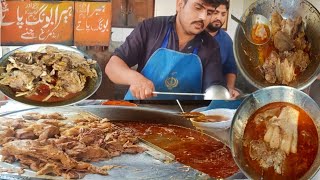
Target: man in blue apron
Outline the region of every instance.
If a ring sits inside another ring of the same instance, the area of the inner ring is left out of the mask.
[[[179,99],[203,99],[203,96],[194,96],[154,95],[153,91],[164,92],[197,93],[202,93],[209,87],[216,84],[221,85],[225,85],[220,58],[220,53],[218,44],[205,30],[206,26],[210,23],[212,15],[215,9],[215,0],[177,0],[177,4],[176,9],[177,13],[175,16],[161,17],[157,17],[146,20],[139,24],[127,38],[125,42],[116,50],[106,66],[105,71],[108,76],[113,83],[128,85],[130,86],[129,90],[125,97],[126,100],[143,99],[158,99],[162,100]],[[137,71],[130,69],[130,67],[138,65]]]
[[[220,48],[221,60],[223,68],[223,73],[226,79],[228,89],[229,89],[230,94],[233,99],[237,97],[239,93],[235,88],[236,77],[237,73],[237,67],[235,61],[233,50],[233,44],[232,40],[228,34],[222,29],[221,30],[222,27],[226,22],[228,16],[229,4],[229,0],[216,0],[218,6],[215,10],[212,17],[212,23],[211,23],[207,26],[207,30],[214,38],[219,44]]]

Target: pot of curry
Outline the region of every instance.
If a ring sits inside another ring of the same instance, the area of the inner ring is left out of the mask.
[[[257,0],[248,7],[241,17],[241,22],[246,22],[247,18],[254,14],[260,14],[269,19],[271,29],[267,28],[265,24],[256,24],[252,27],[251,38],[259,42],[264,40],[260,38],[271,36],[271,39],[266,43],[262,45],[255,45],[249,42],[238,24],[236,31],[234,41],[234,52],[237,65],[241,73],[246,79],[251,84],[257,88],[262,88],[275,85],[287,85],[301,90],[309,86],[317,77],[320,71],[319,40],[320,30],[318,27],[320,23],[320,13],[311,3],[305,0]]]
[[[320,118],[320,110],[317,104],[306,94],[294,88],[285,86],[273,86],[255,92],[245,99],[236,112],[231,127],[230,140],[231,150],[234,158],[237,164],[247,177],[254,179],[310,179],[315,176],[319,169],[320,161],[320,149],[319,138],[320,130],[319,126]]]

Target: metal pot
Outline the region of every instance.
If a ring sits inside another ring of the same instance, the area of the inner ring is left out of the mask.
[[[305,71],[297,77],[297,79],[289,84],[289,86],[302,90],[312,84],[312,82],[316,80],[317,76],[320,72],[320,45],[319,47],[320,39],[320,28],[318,28],[320,24],[320,13],[312,4],[304,0],[258,0],[251,4],[241,17],[241,21],[245,22],[246,18],[252,14],[260,14],[271,20],[271,13],[276,10],[285,18],[293,18],[300,15],[305,25],[305,29],[306,35],[312,46],[311,51],[311,63]],[[234,52],[237,65],[240,71],[247,81],[257,88],[261,88],[273,85],[276,85],[267,82],[264,78],[263,74],[257,68],[259,64],[258,57],[258,46],[251,44],[246,38],[239,25],[238,25],[235,33],[234,42]]]
[[[62,107],[40,108],[32,108],[8,113],[0,114],[0,117],[8,117],[14,118],[21,117],[21,115],[32,112],[45,113],[49,113],[58,112],[67,117],[72,117],[82,112],[87,112],[100,117],[106,117],[112,121],[124,122],[129,121],[134,121],[150,123],[171,124],[180,126],[195,130],[195,128],[190,121],[174,112],[152,108],[139,107],[119,106],[91,105],[87,106],[70,106]],[[142,176],[148,179],[209,179],[208,175],[202,173],[192,168],[187,171],[181,167],[185,165],[177,163],[162,163],[158,160],[148,159],[149,156],[142,158],[136,158],[136,156],[122,156],[118,157],[120,162],[129,167],[135,165],[140,168],[138,172],[136,168],[117,168],[115,173],[110,172],[109,176],[92,175],[94,176],[87,175],[86,178],[91,179],[125,179],[130,176],[131,179],[141,179]],[[243,173],[239,172],[225,179],[238,179],[243,177]],[[15,177],[11,175],[1,174],[0,172],[0,178],[15,179]],[[35,173],[29,173],[28,176],[32,177],[36,177]],[[115,163],[112,159],[106,161],[110,164]],[[102,161],[100,166],[104,165],[105,161]],[[22,174],[22,180],[24,175],[26,174]],[[153,166],[157,164],[157,167]],[[24,179],[30,179],[29,177]]]
[[[297,105],[305,111],[312,119],[317,129],[318,135],[318,139],[320,139],[320,111],[319,107],[315,101],[306,94],[294,88],[285,86],[274,86],[259,90],[255,92],[245,99],[236,112],[231,125],[230,141],[231,151],[236,163],[245,175],[251,179],[259,179],[260,176],[253,171],[247,164],[243,156],[243,137],[245,128],[249,118],[255,111],[264,106],[270,103],[277,102],[286,102]],[[320,163],[320,144],[318,144],[318,150],[316,158],[312,166],[307,172],[301,179],[309,179],[314,176],[319,169]]]

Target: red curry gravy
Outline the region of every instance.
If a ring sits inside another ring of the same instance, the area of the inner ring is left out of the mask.
[[[297,153],[290,153],[286,158],[284,162],[284,170],[283,175],[276,174],[273,167],[266,169],[261,168],[259,164],[256,160],[252,160],[249,154],[250,146],[243,146],[244,158],[247,162],[249,167],[251,167],[257,174],[261,174],[261,179],[288,179],[292,180],[301,178],[309,169],[313,163],[316,157],[318,149],[318,135],[316,127],[311,118],[304,110],[292,104],[288,103],[280,102],[276,102],[264,106],[256,111],[249,119],[244,132],[244,139],[249,141],[254,140],[263,140],[266,130],[266,126],[263,122],[258,125],[254,123],[254,119],[256,115],[265,111],[271,109],[279,107],[290,106],[295,109],[299,111],[298,126],[298,142]]]
[[[264,24],[257,24],[253,26],[251,32],[251,37],[253,41],[254,42],[258,44],[262,44],[267,42],[268,40],[269,42],[269,38],[271,33],[269,28],[268,25]],[[256,35],[256,31],[257,31],[259,26],[263,26],[267,34],[267,38],[262,38]]]
[[[42,101],[50,94],[50,90],[48,86],[46,85],[42,85],[37,88],[37,95],[25,96],[26,99],[28,99],[36,101]],[[65,100],[70,99],[78,95],[80,92],[76,93],[69,93],[67,96],[63,97],[58,97],[54,96],[50,97],[47,101],[44,102],[60,102]]]
[[[175,155],[177,161],[181,163],[203,172],[215,178],[225,178],[230,176],[238,172],[239,170],[233,159],[230,149],[222,143],[200,132],[185,128],[173,125],[153,124],[137,122],[128,122],[124,123],[114,123],[121,127],[128,127],[134,130],[137,134],[137,135],[155,145]]]

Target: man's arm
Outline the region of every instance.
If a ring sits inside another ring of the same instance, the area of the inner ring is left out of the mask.
[[[240,95],[240,93],[235,89],[236,75],[237,74],[229,73],[227,74],[226,75],[227,86],[228,88],[232,99],[233,99]]]
[[[129,85],[130,86],[129,90],[131,91],[132,95],[138,99],[143,99],[151,97],[154,89],[153,83],[138,72],[129,68],[136,65],[140,66],[143,62],[145,54],[146,45],[148,40],[148,34],[152,20],[151,18],[150,20],[146,20],[139,24],[130,34],[125,41],[120,47],[116,49],[105,68],[105,72],[110,79],[112,81],[117,84]]]
[[[127,64],[120,58],[117,56],[112,56],[107,64],[105,68],[105,72],[111,81],[117,84],[129,85],[130,86],[129,90],[131,91],[132,95],[136,97],[138,99],[144,99],[149,98],[153,96],[152,93],[155,90],[154,85],[152,82],[136,71],[129,68]]]
[[[226,74],[227,87],[230,88],[235,89],[236,75],[232,73],[227,73],[229,74]]]

